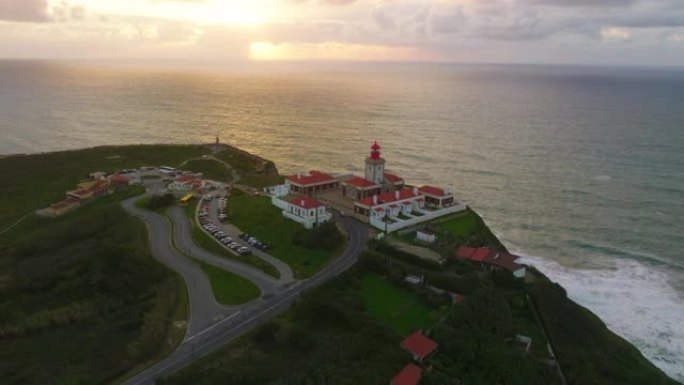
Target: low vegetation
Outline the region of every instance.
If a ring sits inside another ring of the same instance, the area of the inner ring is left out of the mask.
[[[202,269],[207,275],[211,283],[213,293],[218,302],[225,305],[236,305],[243,304],[252,300],[259,298],[261,293],[258,287],[248,280],[240,276],[206,263],[200,262]]]
[[[374,274],[368,274],[363,277],[361,281],[361,288],[364,305],[368,313],[382,323],[390,326],[402,336],[406,336],[419,329],[426,327],[430,325],[430,310],[423,303],[416,293],[393,284],[385,277]]]
[[[224,164],[210,158],[200,158],[196,159],[188,160],[182,167],[183,170],[202,173],[204,178],[210,179],[222,182],[229,182],[233,179],[231,174]]]
[[[492,287],[491,277],[482,277],[483,281],[474,294],[460,304],[452,305],[448,297],[426,288],[406,284],[397,273],[403,270],[392,257],[375,252],[364,254],[360,264],[337,279],[307,293],[285,314],[251,332],[247,336],[168,379],[165,384],[317,384],[322,383],[371,385],[386,383],[412,359],[400,346],[402,339],[417,329],[426,330],[440,345],[438,352],[427,360],[425,367],[432,365],[433,369],[425,372],[422,384],[528,384],[551,385],[559,383],[553,368],[540,359],[548,357],[543,338],[534,342],[541,347],[526,353],[522,347],[511,342],[511,337],[528,326],[537,327],[530,313],[521,318],[515,308],[527,306],[520,298],[523,288],[511,289]]]
[[[230,221],[243,231],[253,235],[260,240],[266,242],[273,247],[267,252],[287,263],[292,269],[296,278],[308,278],[319,270],[336,254],[338,250],[331,250],[328,246],[308,248],[301,242],[307,239],[308,235],[301,235],[302,225],[283,217],[280,209],[272,205],[269,197],[251,196],[239,190],[234,189],[229,200],[229,215]],[[324,228],[321,232],[327,235],[328,239],[335,241],[338,236],[333,232],[338,231],[334,226]]]
[[[173,194],[168,193],[162,194],[148,196],[141,199],[136,202],[136,206],[149,210],[158,212],[162,212],[174,204],[176,200]]]
[[[309,230],[301,226],[294,234],[292,241],[295,245],[304,247],[308,249],[336,250],[344,241],[344,237],[336,226],[334,222],[327,222],[314,229]]]
[[[217,158],[227,162],[238,172],[241,177],[239,183],[255,187],[260,188],[277,184],[282,183],[283,178],[278,175],[277,169],[274,163],[268,160],[259,157],[236,148],[228,146],[224,146],[224,150],[215,155]]]
[[[0,351],[0,376],[5,384],[48,383],[98,383],[110,381],[141,363],[171,350],[182,339],[183,330],[173,330],[173,319],[184,319],[185,289],[181,279],[150,256],[147,240],[147,230],[141,222],[127,215],[116,200],[127,195],[127,191],[99,200],[63,217],[54,220],[39,218],[21,224],[0,239],[0,263],[2,274],[0,289],[0,337],[3,347]]]
[[[492,246],[504,249],[504,247],[495,235],[489,229],[481,218],[471,209],[467,209],[465,212],[456,214],[446,220],[436,222],[432,227],[439,235],[442,235],[442,239],[446,242],[477,247],[482,246]]]

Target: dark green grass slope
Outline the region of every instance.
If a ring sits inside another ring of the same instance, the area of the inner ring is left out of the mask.
[[[171,333],[170,324],[183,295],[184,286],[177,276],[152,259],[147,247],[147,230],[141,222],[127,215],[114,199],[110,198],[82,208],[62,218],[23,224],[0,240],[0,376],[3,384],[89,384],[102,383],[122,374],[127,370],[169,348],[167,338],[178,339],[183,333]]]
[[[646,359],[637,349],[624,339],[609,330],[599,318],[591,312],[568,298],[564,289],[558,285],[543,279],[529,287],[537,308],[547,330],[565,374],[569,385],[674,385],[678,383],[670,378]]]

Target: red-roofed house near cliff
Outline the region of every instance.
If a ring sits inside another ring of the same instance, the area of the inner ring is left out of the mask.
[[[300,195],[289,199],[282,200],[275,197],[271,199],[275,205],[283,209],[282,214],[287,218],[302,224],[308,229],[313,228],[332,219],[332,215],[327,209],[325,204],[312,197],[304,195]]]
[[[454,256],[459,259],[465,259],[491,269],[510,271],[516,278],[524,278],[526,273],[526,267],[518,262],[520,257],[506,252],[493,251],[488,248],[475,248],[463,246],[456,248]]]

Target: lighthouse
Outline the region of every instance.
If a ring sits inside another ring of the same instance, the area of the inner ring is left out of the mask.
[[[385,159],[381,157],[380,149],[381,149],[380,145],[375,141],[371,148],[370,156],[366,158],[365,165],[366,163],[365,172],[365,179],[372,182],[376,184],[381,184],[384,182],[385,166]]]

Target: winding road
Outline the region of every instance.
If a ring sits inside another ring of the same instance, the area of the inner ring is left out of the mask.
[[[171,209],[169,215],[173,222],[173,235],[169,220],[161,215],[137,208],[134,203],[141,197],[137,197],[122,202],[123,207],[131,214],[143,220],[149,228],[151,249],[155,258],[181,274],[188,288],[190,314],[186,337],[176,351],[154,365],[127,380],[126,385],[154,384],[155,379],[168,376],[197,359],[217,349],[244,333],[284,311],[302,291],[323,283],[335,277],[353,265],[365,247],[367,236],[367,228],[355,219],[335,213],[334,218],[344,228],[348,238],[348,244],[343,253],[310,279],[283,283],[250,266],[214,255],[196,246],[192,240],[190,222],[181,210]],[[238,307],[222,306],[215,301],[208,278],[197,264],[175,249],[172,241],[178,249],[191,256],[240,275],[254,282],[263,292],[263,297]]]

